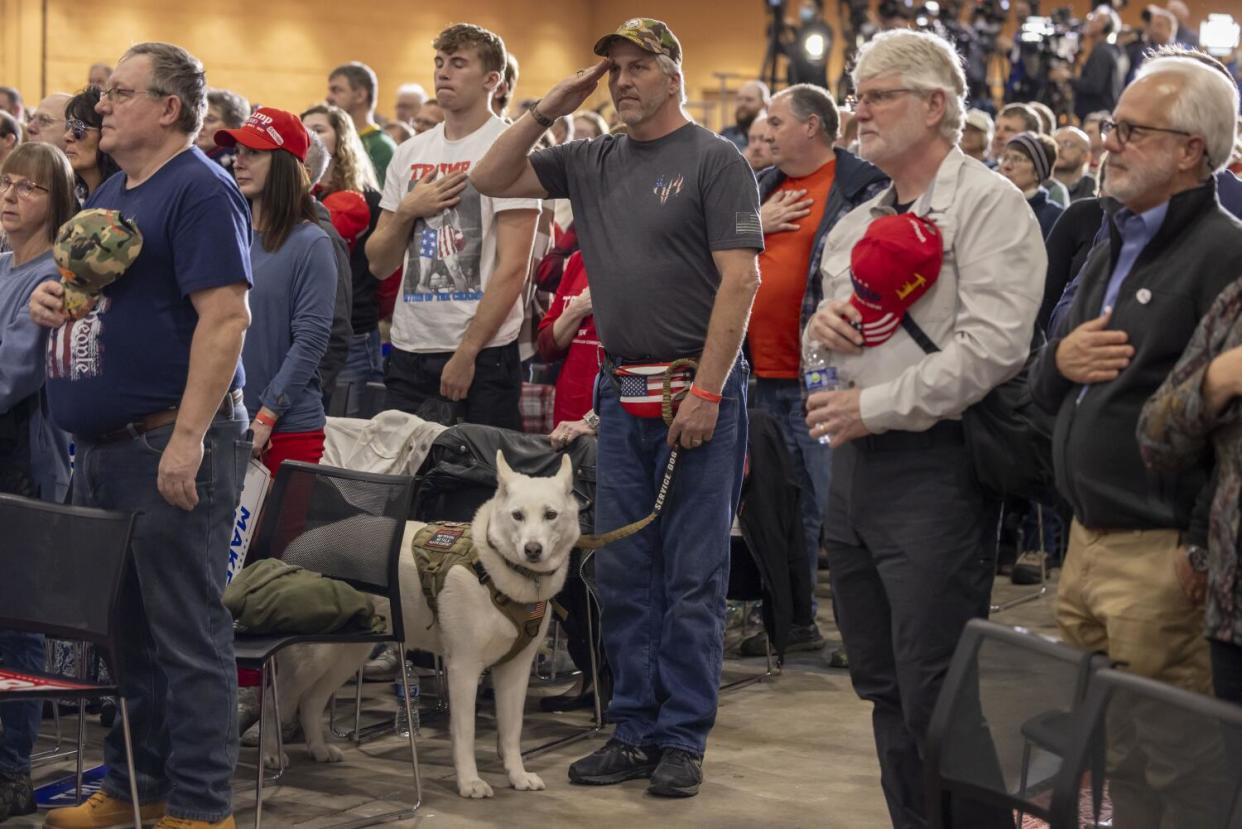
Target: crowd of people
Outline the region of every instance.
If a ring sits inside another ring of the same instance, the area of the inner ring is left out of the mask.
[[[1092,13],[1073,117],[1032,101],[969,107],[961,58],[949,42],[925,31],[884,31],[858,51],[848,102],[815,85],[742,85],[733,122],[719,136],[688,118],[681,43],[664,22],[636,17],[593,44],[599,59],[535,99],[518,100],[519,65],[498,34],[472,24],[449,25],[433,42],[435,98],[415,83],[398,86],[392,120],[378,117],[379,79],[365,63],[348,62],[327,73],[325,100],[297,112],[252,104],[238,91],[209,88],[202,63],[178,45],[143,42],[91,75],[82,92],[48,95],[29,113],[15,88],[0,90],[0,491],[142,514],[133,539],[122,639],[141,814],[164,828],[231,827],[237,724],[231,621],[221,602],[233,514],[247,461],[321,460],[329,401],[356,415],[367,383],[384,383],[388,406],[431,421],[522,429],[522,394],[534,363],[557,366],[550,447],[598,440],[597,532],[631,524],[649,513],[666,467],[696,482],[675,492],[654,527],[611,545],[596,565],[613,737],[567,770],[572,783],[598,785],[649,777],[652,795],[686,798],[699,792],[724,651],[730,534],[747,466],[748,408],[777,423],[800,491],[798,542],[786,550],[794,613],[785,650],[823,651],[872,705],[882,787],[894,827],[924,827],[924,737],[949,661],[967,620],[986,615],[998,566],[1020,584],[1063,562],[1055,613],[1061,638],[1156,679],[1242,703],[1237,414],[1242,387],[1242,184],[1233,174],[1240,95],[1232,74],[1214,58],[1174,42],[1175,14],[1149,11],[1150,50],[1118,57],[1109,9]],[[1027,383],[1052,471],[1039,492],[998,491],[969,439],[969,411],[1005,383]],[[141,233],[141,254],[80,312],[65,301],[60,228],[91,221],[121,222]],[[40,717],[38,704],[0,705],[0,819],[34,810],[29,758]],[[80,806],[49,812],[46,826],[83,829],[128,821],[130,785],[119,724],[107,738],[104,788]],[[1163,799],[1115,783],[1111,792],[1120,826],[1199,821],[1217,805],[1179,795],[1176,779]],[[669,420],[635,405],[634,392],[666,372],[685,390]],[[9,667],[41,668],[44,642],[32,634],[0,633],[0,657]],[[1175,760],[1175,779],[1194,777],[1199,760],[1172,723],[1145,738]],[[826,649],[814,591],[824,553],[843,650]],[[969,802],[954,817],[962,827],[1013,826],[1012,814]],[[586,106],[603,81],[612,100],[609,120]],[[764,654],[769,630],[741,642],[742,655]]]

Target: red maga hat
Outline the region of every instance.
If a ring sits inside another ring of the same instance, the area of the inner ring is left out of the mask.
[[[238,144],[258,151],[284,150],[295,156],[300,161],[304,163],[310,142],[305,127],[297,116],[289,112],[269,107],[258,107],[241,128],[220,130],[215,133],[214,140],[218,146],[231,146]]]
[[[851,251],[851,279],[855,290],[849,301],[862,315],[861,331],[866,346],[875,346],[887,341],[899,326],[906,311],[933,286],[938,277],[943,259],[943,241],[938,227],[926,218],[909,214],[882,217],[873,221]]]

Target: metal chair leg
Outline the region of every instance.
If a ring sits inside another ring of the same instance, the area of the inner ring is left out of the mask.
[[[1027,789],[1027,780],[1029,772],[1029,766],[1031,751],[1031,743],[1025,740],[1024,745],[1021,763],[1018,796],[1019,800],[1025,800]],[[1020,807],[1017,811],[1017,815],[1016,826],[1021,827],[1023,822],[1024,812]]]
[[[123,740],[125,744],[127,769],[129,781],[131,804],[134,822],[134,829],[142,829],[141,813],[134,761],[134,752],[127,703],[124,697],[120,696],[118,700],[122,719]],[[79,746],[79,759],[81,756],[81,746]]]
[[[354,728],[353,727],[352,739],[356,746],[361,744],[361,716],[363,681],[363,667],[359,667],[356,678],[355,689]],[[404,657],[401,662],[404,666]]]
[[[262,816],[262,802],[264,769],[263,754],[264,718],[265,699],[268,682],[267,661],[261,669],[261,679],[258,696],[258,745],[256,763],[256,784],[255,829],[260,829]]]
[[[83,770],[83,751],[85,739],[85,698],[78,698],[78,727],[75,772],[75,802],[82,803]]]
[[[422,799],[421,776],[417,752],[413,713],[410,692],[407,662],[402,652],[400,662],[403,701],[407,720],[407,733],[410,750],[416,793],[416,799],[415,810],[421,807]]]
[[[285,753],[283,749],[283,725],[279,703],[278,690],[278,671],[274,657],[270,661],[270,680],[272,692],[273,711],[275,716],[277,749],[278,772],[272,779],[277,780],[286,772],[285,759]]]

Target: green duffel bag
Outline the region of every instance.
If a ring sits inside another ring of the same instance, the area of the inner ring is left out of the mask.
[[[246,634],[317,634],[344,631],[382,631],[385,625],[383,617],[375,615],[372,597],[345,583],[276,559],[264,559],[249,565],[236,575],[225,591],[223,601],[235,621],[235,629]]]

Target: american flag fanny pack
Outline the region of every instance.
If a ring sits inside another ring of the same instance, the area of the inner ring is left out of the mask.
[[[661,418],[670,424],[680,403],[689,393],[697,365],[694,360],[686,358],[670,362],[633,363],[613,366],[611,370],[619,388],[620,404],[624,410],[635,417],[650,418]]]

